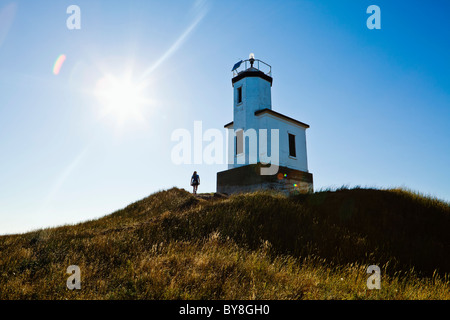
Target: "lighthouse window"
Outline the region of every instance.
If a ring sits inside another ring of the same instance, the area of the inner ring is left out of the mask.
[[[239,103],[237,104],[242,103],[242,87],[238,87],[240,88],[237,88],[237,103]]]
[[[289,137],[289,156],[294,157],[296,157],[295,138],[295,135],[289,133],[288,135]]]
[[[244,152],[243,149],[243,141],[244,137],[243,134],[243,130],[238,130],[240,131],[236,131],[235,143],[236,147],[236,155],[242,154]]]

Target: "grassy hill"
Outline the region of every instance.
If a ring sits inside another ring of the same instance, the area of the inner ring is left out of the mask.
[[[40,230],[24,234],[0,236],[0,299],[450,299],[450,207],[448,203],[402,190],[344,189],[288,197],[271,193],[263,192],[227,197],[219,195],[200,195],[196,197],[182,189],[173,188],[149,196],[103,218],[74,225]],[[77,265],[81,268],[82,289],[70,291],[66,286],[68,265]],[[381,290],[368,290],[366,268],[373,263],[381,268]]]

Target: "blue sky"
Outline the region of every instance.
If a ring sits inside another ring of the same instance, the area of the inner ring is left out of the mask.
[[[172,132],[180,127],[193,131],[194,121],[202,121],[203,129],[215,128],[223,130],[223,125],[232,121],[231,66],[251,53],[271,65],[273,73],[272,102],[274,110],[309,124],[307,140],[309,170],[314,176],[314,189],[356,185],[381,188],[404,187],[450,201],[450,150],[448,142],[450,137],[450,26],[448,1],[367,1],[363,0],[341,1],[186,1],[4,1],[0,2],[0,234],[24,232],[38,228],[74,223],[103,216],[157,191],[175,186],[190,190],[189,181],[192,171],[197,170],[203,180],[198,192],[215,192],[216,172],[226,170],[226,165],[175,165],[171,159],[171,151],[175,144],[171,139]],[[129,109],[108,108],[104,93],[99,99],[99,83],[103,80],[129,84],[143,98],[134,114]],[[381,8],[381,30],[368,30],[366,8],[373,3]],[[77,4],[81,11],[81,30],[69,30],[66,25],[68,5]],[[57,75],[52,72],[55,61],[62,53],[67,57]]]

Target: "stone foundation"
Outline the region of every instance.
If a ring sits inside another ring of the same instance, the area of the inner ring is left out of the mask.
[[[251,192],[262,190],[271,190],[280,192],[285,194],[313,192],[313,177],[311,173],[280,166],[277,174],[273,175],[261,175],[260,172],[261,164],[255,164],[253,165],[248,165],[227,170],[217,173],[217,192],[220,193],[229,194]]]

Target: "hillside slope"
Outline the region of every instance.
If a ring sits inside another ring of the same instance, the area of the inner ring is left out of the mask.
[[[399,190],[347,189],[287,197],[264,192],[226,197],[214,196],[194,196],[184,190],[175,188],[156,193],[103,218],[75,225],[41,230],[20,235],[0,236],[0,299],[277,299],[349,299],[358,298],[407,299],[450,299],[449,287],[450,261],[450,207],[448,203]],[[366,267],[374,263],[382,268],[382,290],[369,291],[366,286]],[[69,265],[78,265],[82,273],[82,290],[69,291],[66,287],[66,270]]]

